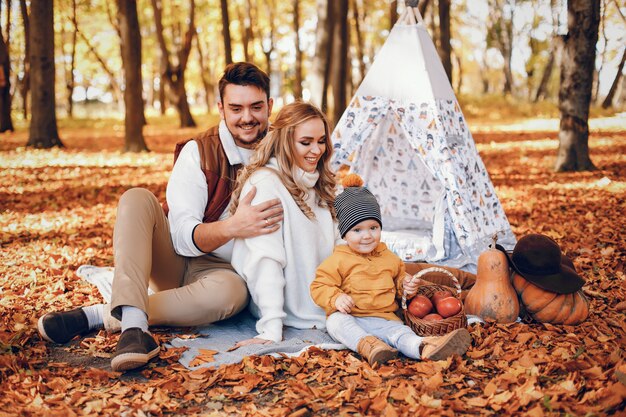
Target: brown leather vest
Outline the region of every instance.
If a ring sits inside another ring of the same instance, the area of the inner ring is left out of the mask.
[[[195,138],[183,141],[176,144],[174,156],[174,163],[175,163],[184,145],[191,140],[195,140],[198,146],[201,163],[201,168],[206,178],[208,198],[207,205],[205,209],[203,220],[204,223],[217,221],[222,213],[226,208],[229,202],[238,171],[244,166],[240,164],[234,166],[230,165],[228,159],[220,141],[217,126],[215,126]],[[167,216],[168,211],[167,202],[162,206]]]

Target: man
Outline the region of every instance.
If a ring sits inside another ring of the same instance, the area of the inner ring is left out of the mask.
[[[279,199],[252,206],[255,189],[243,197],[235,213],[230,217],[227,209],[237,172],[248,161],[254,147],[266,134],[273,102],[269,95],[269,76],[250,63],[236,63],[228,66],[219,82],[220,100],[218,104],[221,123],[191,140],[176,145],[175,162],[166,190],[167,204],[162,208],[153,194],[147,190],[138,188],[129,190],[120,198],[113,238],[115,269],[111,305],[100,304],[62,312],[48,313],[39,319],[38,329],[42,337],[54,343],[65,343],[77,336],[99,328],[122,332],[111,365],[114,371],[124,371],[142,366],[158,355],[159,347],[148,330],[148,325],[191,326],[207,324],[233,316],[244,308],[249,300],[245,281],[234,272],[230,262],[233,239],[251,237],[276,231],[283,217]],[[148,296],[148,286],[155,292]]]

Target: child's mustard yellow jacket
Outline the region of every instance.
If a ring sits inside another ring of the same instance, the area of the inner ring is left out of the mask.
[[[378,317],[390,320],[401,320],[395,313],[398,308],[396,294],[402,294],[402,284],[405,273],[405,266],[401,259],[387,248],[384,243],[380,243],[372,254],[364,255],[354,252],[346,244],[335,247],[333,254],[324,261],[317,269],[315,278],[310,287],[313,300],[320,306],[325,309],[327,316],[336,311],[335,300],[340,294],[345,293],[353,298],[355,305],[350,314],[357,317],[369,316]]]

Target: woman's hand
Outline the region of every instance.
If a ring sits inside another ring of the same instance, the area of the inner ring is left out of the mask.
[[[250,339],[244,340],[236,343],[230,350],[228,351],[237,349],[244,346],[258,344],[269,344],[273,343],[273,341],[259,338],[252,338]]]
[[[340,295],[335,299],[335,307],[338,311],[343,313],[348,314],[352,311],[351,310],[355,305],[355,303],[351,296],[348,295],[344,293]]]
[[[411,275],[407,273],[403,281],[403,287],[404,291],[406,294],[407,298],[413,297],[417,291],[417,289],[420,285],[424,285],[421,279],[416,279]]]

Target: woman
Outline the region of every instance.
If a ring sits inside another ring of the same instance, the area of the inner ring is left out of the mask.
[[[278,198],[282,204],[284,218],[279,229],[273,233],[235,241],[233,250],[232,265],[246,282],[251,296],[250,310],[258,319],[256,329],[259,333],[255,338],[239,342],[236,347],[252,344],[278,342],[282,340],[283,325],[299,328],[325,328],[325,312],[312,301],[309,286],[314,278],[317,266],[332,253],[335,243],[341,241],[336,231],[333,204],[335,192],[335,178],[329,166],[332,150],[329,125],[323,113],[313,105],[302,102],[295,102],[282,108],[271,126],[268,134],[256,150],[248,166],[239,174],[232,201],[231,212],[236,210],[240,196],[245,194],[254,186],[257,190],[254,203]]]

